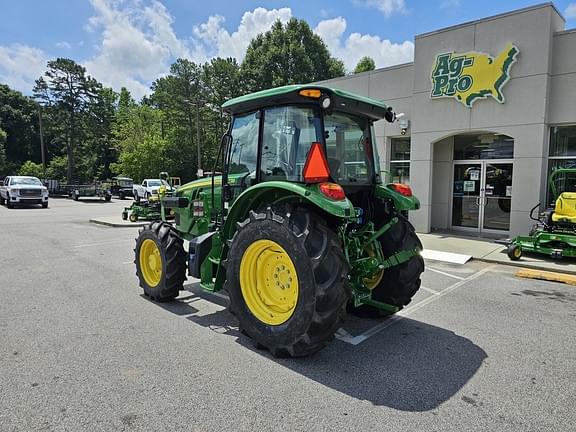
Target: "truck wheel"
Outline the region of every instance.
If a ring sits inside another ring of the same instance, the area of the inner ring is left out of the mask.
[[[124,200],[125,198],[125,196],[123,192],[119,192],[118,196],[120,200]]]
[[[48,208],[48,202],[44,202],[43,204],[42,202],[42,208]]]
[[[522,255],[522,250],[520,246],[521,245],[515,244],[513,243],[508,246],[507,250],[507,254],[510,259],[514,261],[516,261],[520,259]]]
[[[134,195],[134,201],[138,203],[140,202],[140,198],[137,192],[135,192]]]
[[[186,278],[186,254],[183,247],[183,240],[171,228],[168,224],[161,222],[155,222],[144,227],[139,231],[139,235],[136,241],[135,254],[136,274],[145,295],[158,302],[168,301],[176,297],[181,289]]]
[[[74,201],[79,201],[79,194],[75,193],[74,192],[73,197]]]
[[[420,287],[421,283],[420,277],[424,270],[424,259],[419,255],[415,255],[407,262],[383,271],[379,280],[372,290],[372,299],[401,308],[409,304],[412,298]],[[381,248],[385,258],[389,257],[402,250],[422,249],[422,245],[409,221],[403,215],[398,215],[398,222],[387,231],[380,239]]]
[[[112,196],[110,195],[105,195],[105,200],[106,202],[110,202],[112,198]]]
[[[299,209],[292,213],[277,209],[269,209],[264,212],[250,212],[250,217],[243,222],[237,224],[238,228],[232,240],[226,264],[227,278],[225,286],[230,296],[230,311],[238,318],[240,329],[255,341],[257,346],[268,348],[274,357],[306,356],[322,348],[331,339],[338,328],[349,297],[347,274],[349,269],[336,234],[327,227],[323,219],[312,213]]]
[[[4,205],[6,202],[6,201],[0,194],[0,205]]]
[[[14,208],[14,204],[12,203],[10,199],[10,195],[7,195],[6,200],[6,206],[8,209],[12,209]]]

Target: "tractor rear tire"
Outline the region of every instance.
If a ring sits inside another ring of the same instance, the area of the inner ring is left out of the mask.
[[[384,270],[383,276],[380,282],[372,291],[372,299],[395,306],[401,309],[405,306],[409,304],[421,285],[421,275],[424,270],[424,260],[419,254],[412,257],[409,261],[394,267]],[[385,258],[389,257],[400,251],[417,249],[422,250],[422,245],[415,232],[414,228],[411,224],[404,216],[398,214],[398,222],[391,227],[380,239],[381,248]]]
[[[136,241],[135,254],[136,274],[145,295],[155,301],[162,302],[171,300],[179,295],[179,291],[183,289],[183,284],[186,278],[186,254],[184,250],[182,238],[175,233],[170,225],[163,222],[155,222],[142,228]]]
[[[300,357],[309,355],[323,348],[328,341],[332,340],[345,312],[345,307],[350,295],[347,276],[349,268],[337,236],[326,224],[322,218],[304,209],[297,209],[291,213],[285,209],[270,208],[258,213],[251,211],[248,219],[237,224],[237,230],[231,242],[226,263],[227,278],[225,287],[230,297],[230,311],[238,318],[241,331],[253,339],[255,346],[268,349],[274,357]],[[253,255],[250,251],[263,244],[264,250]],[[288,273],[282,263],[296,274]],[[263,305],[259,312],[257,304]]]

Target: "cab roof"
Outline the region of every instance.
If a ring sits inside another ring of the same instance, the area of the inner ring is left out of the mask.
[[[391,107],[378,100],[356,94],[342,90],[318,85],[307,84],[305,85],[291,85],[264,90],[234,98],[221,105],[226,112],[234,115],[248,112],[267,107],[297,103],[308,104],[319,104],[319,99],[300,95],[301,90],[320,90],[323,97],[328,95],[331,99],[331,105],[330,109],[361,115],[368,117],[372,120],[379,120],[391,115]]]

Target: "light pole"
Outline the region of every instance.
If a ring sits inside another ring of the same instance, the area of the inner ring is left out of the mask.
[[[203,176],[203,170],[201,167],[201,155],[200,132],[200,118],[199,114],[200,110],[200,104],[206,102],[201,100],[195,99],[197,100],[184,99],[184,102],[188,103],[191,106],[196,106],[196,126],[197,132],[196,136],[197,156],[197,177],[199,178]],[[189,113],[190,129],[191,127],[191,117]]]
[[[46,181],[46,168],[45,149],[43,136],[42,115],[42,107],[40,104],[39,106],[38,112],[39,116],[39,129],[40,139],[41,151],[41,155],[43,170],[43,180]]]

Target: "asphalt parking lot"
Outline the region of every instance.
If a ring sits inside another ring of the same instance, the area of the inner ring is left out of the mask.
[[[91,217],[119,215],[126,202],[77,202],[52,198],[49,209],[27,208],[10,210],[0,206],[0,431],[190,430],[195,431],[320,431],[352,430],[375,431],[574,431],[576,383],[576,286],[515,278],[515,268],[475,262],[462,266],[429,261],[423,279],[423,286],[411,305],[393,318],[378,320],[349,318],[331,345],[311,358],[278,360],[253,348],[251,342],[239,333],[234,319],[226,310],[226,297],[201,292],[194,281],[188,281],[177,302],[154,304],[142,296],[132,262],[136,228],[110,228],[87,223]]]

